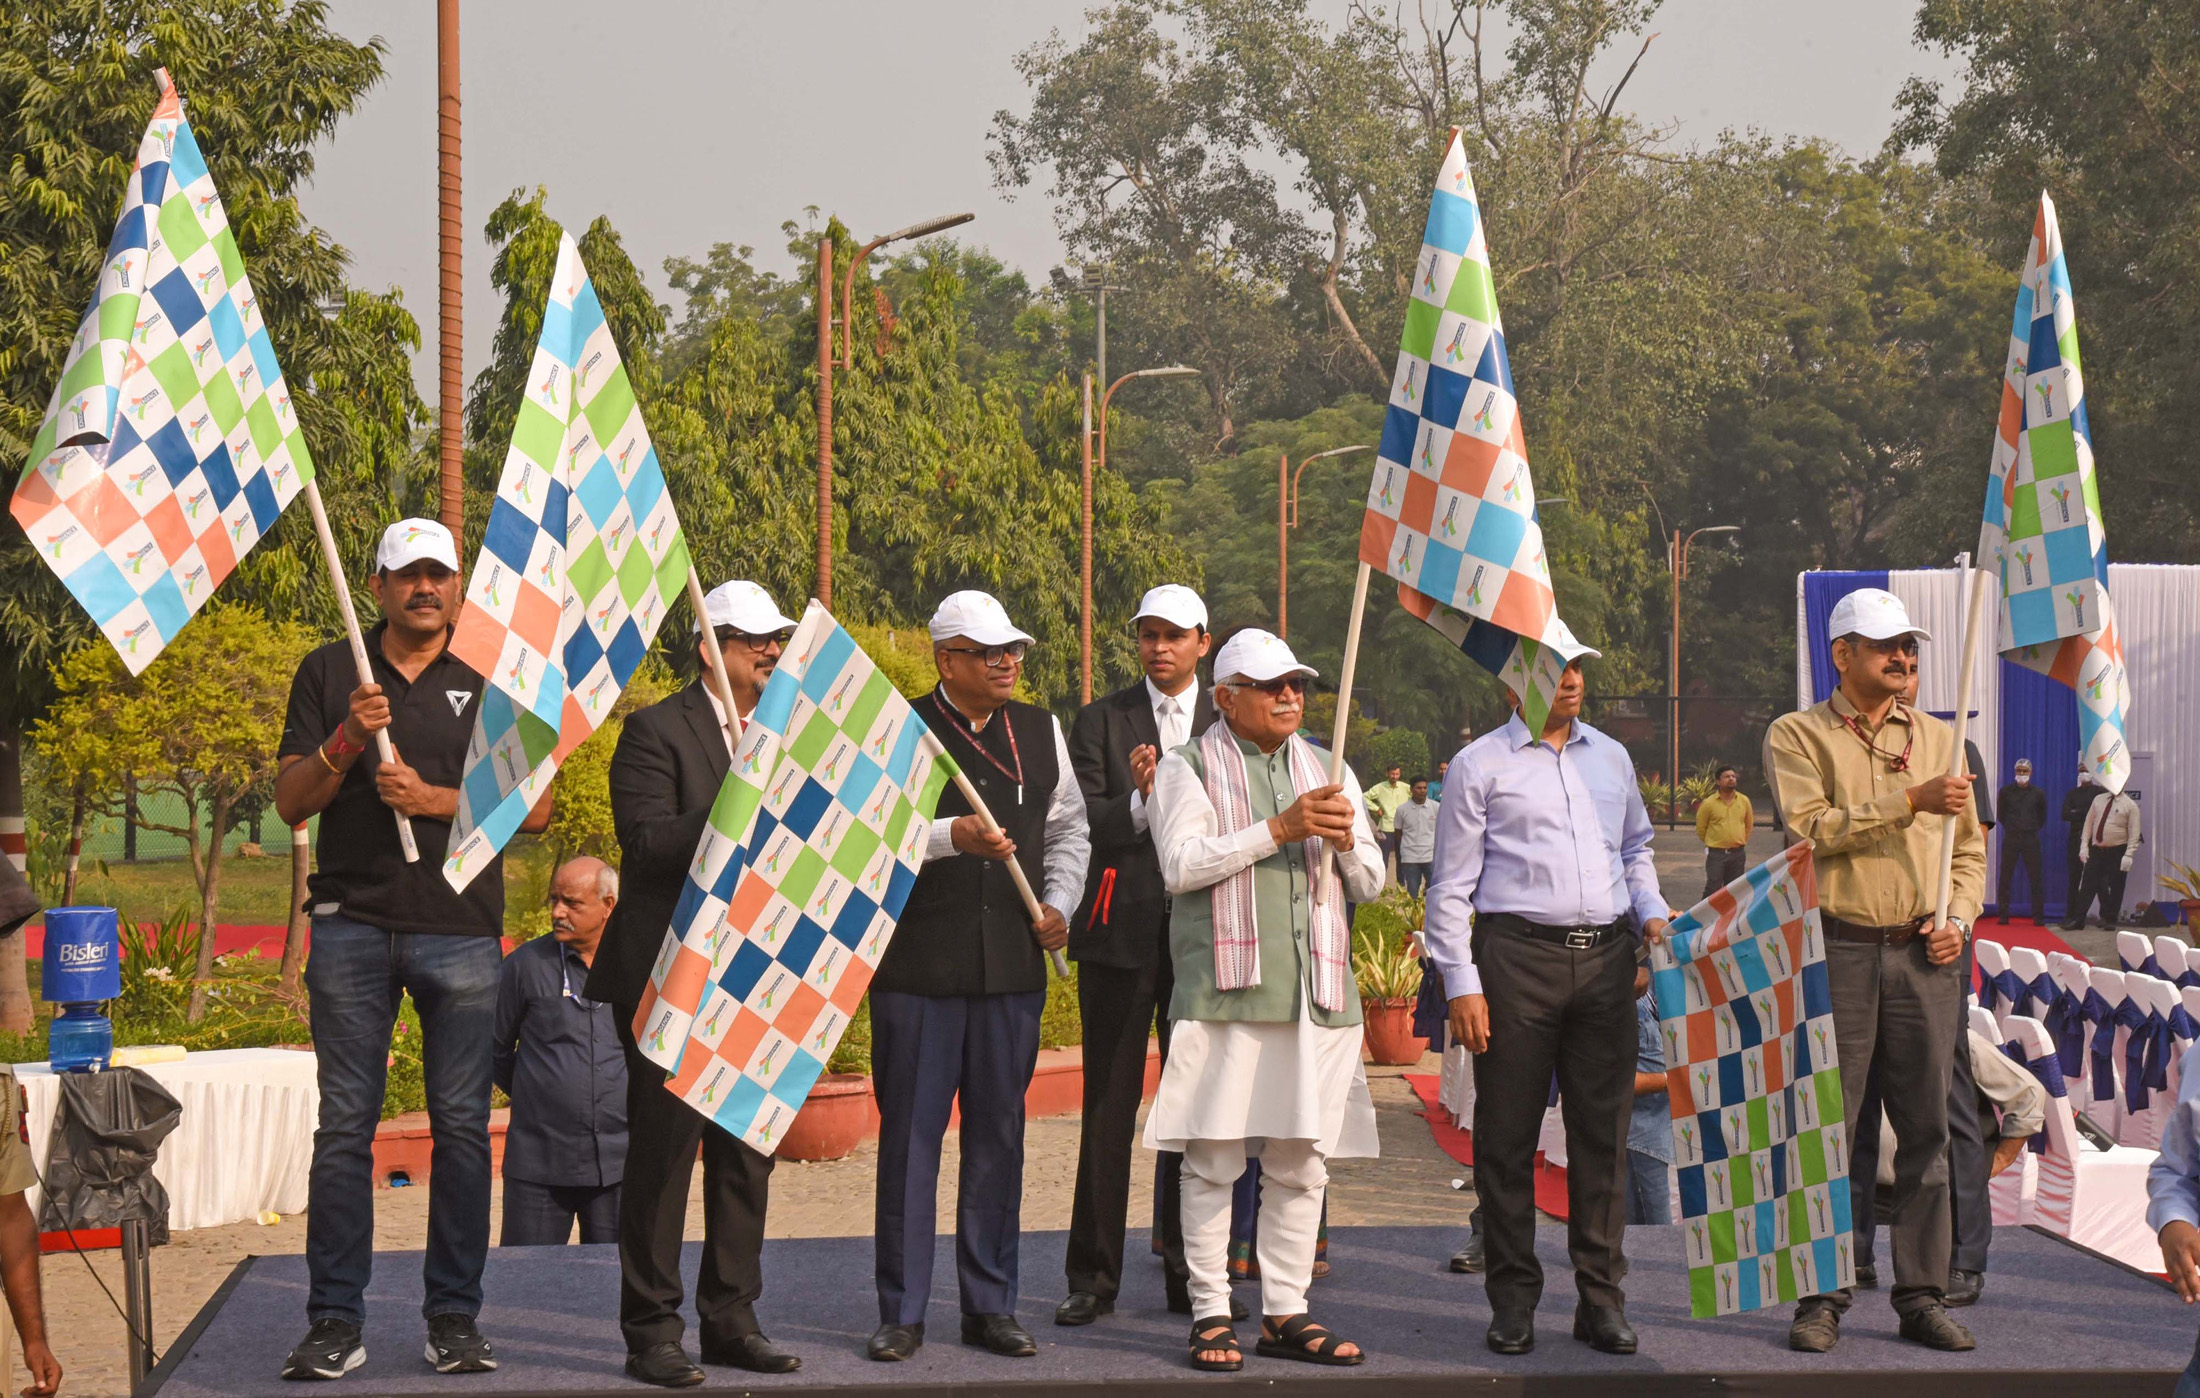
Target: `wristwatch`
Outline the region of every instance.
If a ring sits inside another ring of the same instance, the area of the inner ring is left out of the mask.
[[[1971,936],[1972,928],[1970,923],[1959,917],[1950,914],[1947,920],[1949,924],[1957,928],[1966,940]]]

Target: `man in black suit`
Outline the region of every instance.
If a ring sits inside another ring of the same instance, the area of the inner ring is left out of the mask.
[[[739,715],[751,713],[794,625],[756,583],[733,580],[712,591],[704,601],[713,636],[697,642],[698,679],[674,695],[626,717],[608,779],[615,828],[622,852],[624,893],[603,936],[583,993],[611,1004],[628,1071],[628,1149],[620,1211],[621,1318],[629,1376],[663,1387],[688,1387],[706,1378],[681,1348],[683,1287],[679,1264],[689,1189],[699,1143],[703,1153],[705,1246],[696,1290],[701,1361],[769,1373],[791,1372],[801,1362],[762,1335],[752,1307],[762,1288],[760,1254],[773,1157],[756,1152],[665,1090],[665,1071],[639,1053],[632,1030],[636,1010],[674,915],[674,908],[730,760],[734,717],[726,715],[702,670],[703,644],[718,646]]]
[[[1166,1059],[1173,978],[1168,950],[1169,902],[1151,837],[1146,806],[1159,758],[1203,734],[1216,717],[1210,696],[1198,684],[1197,662],[1210,650],[1206,608],[1192,589],[1171,583],[1146,592],[1135,620],[1143,680],[1087,705],[1077,714],[1067,743],[1085,802],[1092,847],[1083,901],[1071,922],[1069,954],[1078,964],[1085,1078],[1081,1139],[1066,1265],[1069,1294],[1055,1312],[1057,1325],[1086,1325],[1113,1311],[1122,1278],[1133,1133],[1143,1091],[1148,1039],[1157,1026]],[[1159,1172],[1157,1214],[1161,1224],[1168,1305],[1183,1315],[1191,1312],[1177,1199],[1180,1157],[1169,1151]]]
[[[2002,833],[1998,910],[2000,924],[2009,925],[2017,868],[2021,863],[2029,874],[2030,916],[2035,921],[2045,922],[2044,882],[2040,836],[2048,817],[2046,796],[2032,781],[2032,764],[2027,757],[2015,762],[2012,782],[2001,789],[1998,800]]]

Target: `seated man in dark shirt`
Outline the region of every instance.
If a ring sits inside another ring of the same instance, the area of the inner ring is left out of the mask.
[[[599,859],[583,856],[564,863],[551,879],[551,935],[528,941],[505,958],[501,967],[494,1034],[494,1079],[511,1100],[504,1159],[502,1247],[567,1244],[577,1216],[582,1243],[616,1243],[627,1134],[625,1062],[610,1004],[587,999],[582,992],[608,917],[618,900],[618,873]]]

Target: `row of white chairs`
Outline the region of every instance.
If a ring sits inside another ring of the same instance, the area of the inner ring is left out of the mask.
[[[2187,966],[2188,946],[2172,937],[2149,940],[2137,933],[2123,933],[2118,951],[2130,970],[2099,968],[2075,956],[1979,940],[1973,945],[1981,979],[1978,1002],[1997,1028],[1987,1035],[1997,1044],[2009,1042],[2008,1020],[2027,1017],[2040,1023],[2057,1049],[2058,1065],[2073,1105],[2120,1144],[2151,1149],[2159,1144],[2162,1127],[2174,1105],[2182,1054],[2200,1037],[2200,973],[2185,971],[2192,983],[2180,985],[2143,967]]]

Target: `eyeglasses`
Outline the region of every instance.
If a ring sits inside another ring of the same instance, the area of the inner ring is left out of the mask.
[[[1022,662],[1028,650],[1028,643],[1019,641],[1002,645],[979,648],[970,647],[941,646],[937,649],[952,653],[979,656],[987,668],[997,669]]]
[[[791,628],[759,635],[744,632],[729,626],[714,627],[714,635],[722,646],[739,640],[752,652],[761,653],[775,644],[783,649],[790,643],[794,633]]]
[[[1227,682],[1227,687],[1234,689],[1254,689],[1272,697],[1288,693],[1304,694],[1307,687],[1306,676],[1292,675],[1265,681],[1240,680]]]
[[[1919,643],[1916,635],[1906,635],[1886,640],[1863,637],[1856,637],[1857,644],[1874,653],[1915,655],[1919,653]]]

